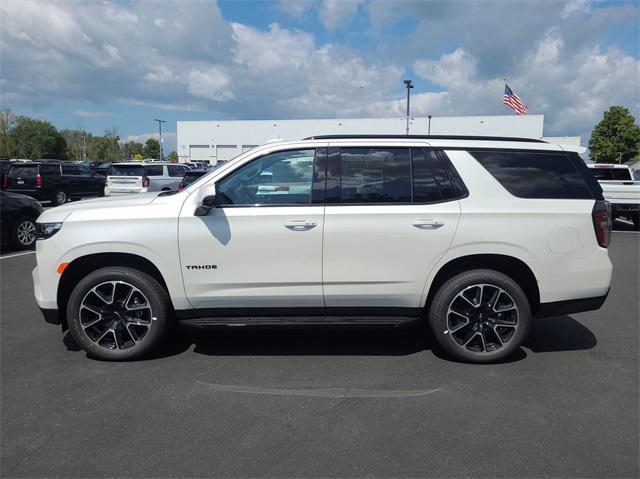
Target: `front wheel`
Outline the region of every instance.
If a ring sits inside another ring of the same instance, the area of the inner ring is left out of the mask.
[[[27,249],[31,248],[35,245],[36,237],[36,228],[35,221],[32,217],[26,216],[21,216],[13,223],[10,234],[10,238],[9,238],[11,246],[17,249]]]
[[[437,292],[433,299],[429,313],[429,321],[436,338],[445,351],[458,360],[476,363],[486,363],[501,360],[518,349],[528,334],[531,321],[530,305],[526,295],[518,284],[511,278],[499,272],[491,270],[472,270],[460,274],[448,280]]]
[[[94,271],[81,280],[73,290],[68,302],[67,311],[67,320],[70,331],[77,343],[93,357],[105,360],[130,360],[139,358],[151,351],[161,341],[170,319],[170,302],[166,290],[152,277],[135,269],[124,267],[108,267]]]

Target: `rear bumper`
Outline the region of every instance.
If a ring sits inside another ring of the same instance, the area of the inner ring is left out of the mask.
[[[607,298],[609,291],[605,295],[596,297],[578,299],[552,302],[548,303],[541,303],[539,308],[535,315],[536,318],[543,318],[577,313],[595,310],[599,309],[603,305]]]
[[[47,200],[49,199],[45,193],[40,189],[29,189],[11,188],[7,188],[5,191],[13,193],[25,195],[41,201]]]

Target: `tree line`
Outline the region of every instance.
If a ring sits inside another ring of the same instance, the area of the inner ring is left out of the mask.
[[[116,127],[106,129],[102,136],[92,134],[80,129],[65,129],[59,130],[50,122],[23,115],[15,115],[8,109],[1,109],[0,114],[0,157],[23,159],[49,159],[99,161],[108,162],[128,160],[156,159],[160,157],[160,145],[158,140],[151,138],[142,143],[133,141],[125,142],[121,141]],[[169,161],[178,161],[177,152],[172,151],[165,157]]]

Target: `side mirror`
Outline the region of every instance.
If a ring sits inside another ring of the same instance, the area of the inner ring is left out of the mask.
[[[216,200],[215,195],[209,195],[202,199],[202,204],[195,209],[194,216],[207,216],[212,208],[215,208]]]

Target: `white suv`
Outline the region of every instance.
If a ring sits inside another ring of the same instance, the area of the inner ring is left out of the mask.
[[[137,193],[143,193],[151,191],[163,191],[176,190],[185,173],[190,170],[187,166],[168,162],[148,161],[135,161],[133,162],[127,162],[113,163],[106,179],[105,192],[106,196],[122,194]]]
[[[577,154],[540,140],[479,137],[357,136],[323,136],[292,142],[271,143],[247,152],[208,174],[181,191],[91,200],[47,210],[38,220],[37,266],[33,273],[36,299],[47,320],[68,327],[77,343],[95,358],[118,360],[137,358],[155,348],[173,320],[197,325],[298,324],[395,324],[417,319],[427,319],[439,343],[455,359],[478,363],[500,360],[523,344],[533,318],[597,309],[603,304],[610,288],[612,269],[607,250],[611,227],[609,207],[598,184]]]

